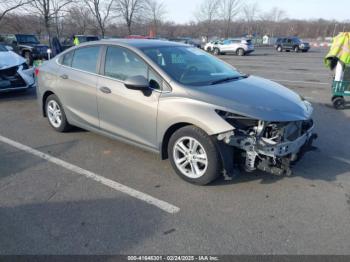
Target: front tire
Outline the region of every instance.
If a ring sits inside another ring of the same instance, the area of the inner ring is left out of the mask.
[[[168,146],[168,153],[172,166],[178,175],[183,179],[188,182],[199,185],[206,185],[217,179],[220,173],[220,157],[214,141],[202,130],[194,126],[186,126],[176,131],[171,137]]]
[[[213,54],[216,56],[220,55],[220,50],[218,48],[214,48],[213,50]]]
[[[46,115],[48,119],[49,123],[53,129],[54,129],[58,132],[64,132],[68,131],[71,127],[67,120],[63,107],[58,98],[56,95],[52,94],[46,99],[45,110]]]

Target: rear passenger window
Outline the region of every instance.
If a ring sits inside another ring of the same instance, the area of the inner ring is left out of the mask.
[[[94,73],[96,73],[96,68],[97,62],[99,55],[100,47],[98,46],[93,46],[91,47],[86,47],[80,48],[75,50],[72,62],[72,67],[78,69],[89,72]]]
[[[67,66],[69,66],[70,67],[72,63],[72,60],[74,52],[68,52],[70,53],[66,53],[63,57],[61,61],[61,64]]]
[[[147,73],[148,67],[144,61],[134,53],[130,51],[125,48],[117,47],[108,47],[107,49],[105,61],[105,73],[104,71],[105,76],[111,77],[123,81],[130,77],[135,76],[139,76],[139,75],[143,76],[147,79]]]

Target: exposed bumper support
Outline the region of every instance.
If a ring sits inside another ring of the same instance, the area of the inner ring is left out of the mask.
[[[254,137],[255,136],[237,136],[232,132],[221,134],[217,136],[221,156],[223,160],[224,175],[233,176],[233,171],[234,161],[234,148],[238,149],[241,153],[241,163],[244,163],[245,170],[249,172],[257,169],[277,175],[289,175],[292,173],[290,166],[300,160],[305,153],[315,148],[312,145],[314,140],[317,139],[317,135],[313,133],[314,128],[313,126],[299,137],[293,141],[278,143],[274,143],[267,139]],[[223,156],[225,154],[229,151],[229,148],[233,148],[229,155]],[[230,162],[228,158],[232,158]]]

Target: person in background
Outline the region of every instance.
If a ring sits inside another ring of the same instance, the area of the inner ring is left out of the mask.
[[[76,46],[80,44],[80,42],[77,36],[74,36],[73,44]]]

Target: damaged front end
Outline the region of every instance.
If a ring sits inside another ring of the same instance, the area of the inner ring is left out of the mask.
[[[257,120],[227,112],[216,110],[219,115],[234,127],[233,131],[216,135],[219,142],[221,153],[224,150],[228,151],[234,147],[232,155],[223,157],[224,168],[229,177],[232,173],[232,167],[233,161],[227,158],[235,159],[235,164],[240,164],[246,171],[251,172],[257,169],[276,175],[291,175],[291,165],[299,160],[305,152],[310,151],[312,147],[313,140],[317,138],[317,134],[313,133],[314,128],[314,124],[312,119],[301,121],[277,122],[272,122]]]
[[[29,68],[26,63],[23,63],[23,64],[3,69],[4,68],[0,68],[0,92],[10,91],[24,89],[28,88],[33,87],[34,83],[33,70],[33,68]]]

